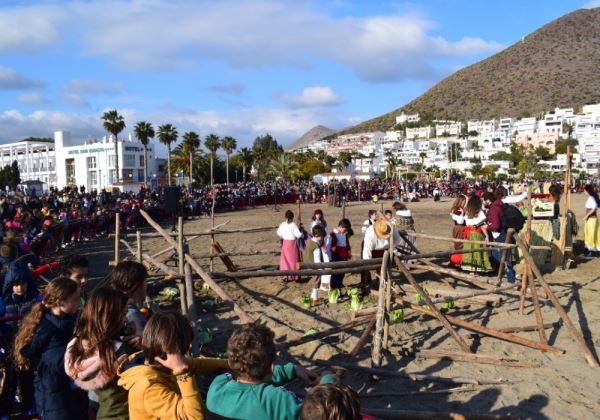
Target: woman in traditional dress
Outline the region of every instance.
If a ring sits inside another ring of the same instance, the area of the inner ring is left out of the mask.
[[[310,225],[310,232],[312,232],[313,227],[317,225],[319,225],[323,227],[326,232],[327,232],[328,228],[327,223],[323,216],[323,213],[321,209],[316,209],[313,214],[312,219]]]
[[[466,205],[464,235],[465,239],[477,241],[488,241],[487,232],[486,217],[482,209],[482,202],[480,197],[473,195],[469,199]],[[461,266],[462,270],[477,272],[487,272],[492,270],[488,252],[486,251],[478,251],[480,252],[468,253],[463,254]],[[480,244],[465,243],[464,248],[465,251],[478,248],[482,248]]]
[[[452,237],[456,239],[464,239],[465,217],[465,209],[467,198],[465,195],[461,194],[455,200],[452,206],[450,214],[454,224],[452,231]],[[455,254],[450,257],[451,264],[456,265],[461,265],[463,254]],[[463,249],[463,242],[454,242],[453,245],[454,250],[458,250]]]
[[[297,270],[296,264],[300,261],[300,253],[297,241],[303,237],[302,227],[293,222],[294,216],[293,211],[287,210],[285,214],[286,220],[281,223],[277,231],[277,234],[281,242],[280,270]],[[284,281],[296,281],[300,277],[296,275],[282,277]]]
[[[585,225],[584,230],[584,243],[588,251],[593,253],[600,252],[600,224],[598,223],[597,210],[600,205],[600,200],[592,185],[589,184],[584,187],[584,193],[588,198],[585,205],[586,211],[584,218]]]

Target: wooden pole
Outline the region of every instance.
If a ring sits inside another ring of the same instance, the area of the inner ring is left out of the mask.
[[[415,353],[415,358],[423,358],[446,359],[459,362],[464,362],[480,364],[488,364],[506,367],[538,367],[541,365],[525,362],[521,362],[517,360],[504,358],[490,355],[474,354],[435,349],[422,349]]]
[[[254,322],[254,319],[247,314],[241,307],[231,299],[228,295],[209,274],[205,272],[193,258],[189,254],[185,254],[185,260],[189,263],[191,267],[211,288],[214,292],[226,302],[232,303],[234,311],[243,322],[247,323]],[[153,228],[162,234],[165,240],[174,248],[176,248],[177,244],[162,227],[149,216],[148,213],[140,209],[140,213]]]
[[[118,265],[120,261],[120,229],[121,225],[120,220],[120,213],[118,210],[115,214],[115,231],[114,254],[114,261],[113,259],[114,266]]]
[[[506,261],[509,250],[512,254],[512,249],[506,248],[505,247],[502,251],[500,263],[499,265],[497,278],[498,282],[501,282],[502,280],[504,265]],[[505,244],[510,244],[513,236],[515,232],[515,230],[511,228],[510,227],[507,231],[506,240],[505,239]],[[511,256],[512,259],[512,255]]]
[[[173,250],[173,248],[169,247],[151,255],[154,259],[168,252]],[[208,234],[213,230],[218,229],[218,228],[227,224],[231,221],[229,220],[212,228],[205,232],[202,232],[202,234]],[[191,237],[187,239],[188,244],[193,240],[197,239],[198,238],[202,235],[198,234],[196,235]],[[158,236],[162,237],[162,234]]]
[[[339,274],[356,273],[379,269],[379,264],[370,264],[368,265],[338,269],[329,269],[319,270],[315,269],[297,270],[264,270],[248,271],[226,272],[211,272],[211,274],[217,278],[246,278],[265,277],[288,276],[305,276],[318,275]]]
[[[142,251],[142,244],[141,231],[137,229],[136,234],[137,254],[137,259],[139,263],[143,262]]]
[[[386,274],[385,293],[385,307],[384,326],[383,343],[383,347],[386,351],[388,350],[389,336],[390,319],[391,301],[391,293],[392,287],[391,289],[392,278],[391,274],[388,269]]]
[[[447,330],[457,343],[463,352],[468,353],[472,353],[471,349],[463,339],[452,327],[446,318],[446,316],[440,312],[430,298],[421,287],[406,267],[401,261],[394,259],[397,266],[411,285],[415,288],[422,298],[431,309],[431,311],[434,315],[442,324],[446,330]]]
[[[350,322],[333,327],[323,331],[318,332],[314,334],[293,339],[286,341],[283,345],[288,348],[301,345],[306,343],[326,337],[335,334],[339,333],[363,324],[371,322],[375,317],[371,316],[367,316],[358,318]]]
[[[418,237],[443,241],[452,242],[467,243],[485,245],[489,247],[508,248],[513,248],[517,246],[514,244],[509,244],[493,242],[480,241],[461,239],[444,237],[442,236],[431,235],[415,232],[411,232],[412,235]]]
[[[177,244],[178,264],[178,270],[180,278],[176,281],[180,294],[180,301],[181,311],[183,315],[188,315],[186,299],[185,284],[183,280],[185,274],[184,269],[184,259],[183,236],[183,217],[179,216],[178,219],[178,240]]]
[[[360,351],[364,346],[368,340],[369,336],[374,329],[376,325],[376,317],[374,317],[364,330],[359,339],[350,353],[348,357],[352,358],[356,357]]]
[[[214,214],[215,210],[216,198],[214,183],[211,178],[212,188],[212,195],[211,218],[211,229],[210,233],[211,241],[210,252],[212,255],[215,251],[214,249],[215,243],[215,230],[214,232],[215,222]],[[214,271],[214,257],[210,257],[210,271]]]
[[[557,354],[561,354],[565,351],[554,347],[518,336],[496,330],[486,327],[448,315],[446,317],[448,322],[459,327],[463,328],[506,341],[532,348]],[[434,316],[433,312],[422,307],[405,300],[400,301],[407,307],[409,307],[418,312]]]
[[[187,262],[184,266],[185,280],[185,300],[187,307],[187,313],[190,320],[191,320],[194,331],[194,338],[192,344],[192,353],[195,357],[198,353],[199,349],[199,342],[198,337],[196,333],[197,315],[196,307],[194,299],[194,292],[192,272],[190,265]]]
[[[526,264],[525,262],[524,267],[522,274],[520,290],[519,299],[519,313],[520,315],[524,315],[524,311],[526,294],[528,285],[528,281],[529,271],[527,267],[527,262]]]
[[[547,344],[547,340],[543,326],[544,325],[540,307],[538,299],[538,296],[535,284],[535,280],[533,275],[529,266],[525,267],[528,269],[528,279],[531,297],[533,303],[535,316],[538,327],[538,331],[540,342]]]
[[[273,227],[263,227],[245,228],[225,230],[216,230],[218,226],[215,226],[214,231],[212,227],[206,231],[202,232],[194,232],[184,233],[184,237],[189,237],[188,241],[195,239],[199,237],[215,235],[232,234],[238,234],[255,233],[267,231],[271,231],[278,228],[277,226]],[[146,233],[142,233],[142,238],[152,238],[163,237],[159,233],[153,232],[148,232]],[[121,237],[130,237],[135,236],[135,234],[122,234]],[[179,235],[176,233],[168,233],[168,235],[174,238]],[[221,225],[229,223],[227,222]]]
[[[539,269],[535,264],[525,245],[518,235],[516,235],[517,244],[521,249],[526,260],[530,263],[531,269],[533,273],[553,304],[562,320],[570,331],[573,337],[580,347],[584,355],[585,360],[590,366],[597,367],[599,366],[595,358],[589,349],[582,335],[576,328],[543,277]]]
[[[375,332],[374,332],[371,356],[371,366],[381,366],[383,356],[382,353],[382,343],[384,322],[385,310],[385,290],[387,279],[387,267],[389,256],[389,251],[386,250],[383,257],[380,272],[379,290],[378,303],[377,307]]]

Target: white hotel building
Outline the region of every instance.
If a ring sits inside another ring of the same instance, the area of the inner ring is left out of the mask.
[[[53,187],[63,188],[67,186],[85,187],[86,191],[101,190],[112,185],[117,181],[115,163],[115,147],[112,137],[99,140],[88,139],[82,144],[74,144],[69,132],[57,130],[54,134],[54,142],[26,141],[0,145],[0,165],[4,166],[17,160],[22,181],[38,180],[46,184],[44,188]],[[117,150],[119,158],[119,181],[129,185],[144,182],[144,160],[143,145],[130,135],[127,139],[119,139]],[[148,182],[161,176],[157,170],[155,150],[151,143],[148,147]]]

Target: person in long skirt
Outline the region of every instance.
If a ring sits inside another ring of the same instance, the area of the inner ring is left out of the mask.
[[[465,239],[477,241],[484,241],[488,240],[487,236],[486,217],[482,209],[482,202],[480,197],[474,195],[467,200],[464,233]],[[464,253],[461,265],[462,270],[477,272],[487,272],[492,270],[490,259],[487,251],[481,251],[473,253]],[[482,247],[478,244],[465,243],[463,248],[465,251]]]
[[[303,232],[300,226],[293,222],[294,216],[293,211],[287,210],[285,214],[286,220],[279,225],[277,232],[277,234],[281,242],[281,251],[279,269],[282,270],[297,270],[297,264],[300,260],[300,253],[297,241],[303,237]],[[296,275],[282,277],[284,281],[297,281],[300,277]]]
[[[455,200],[452,206],[450,214],[454,224],[452,231],[452,237],[456,239],[464,239],[465,217],[466,196],[461,194]],[[455,254],[450,257],[450,262],[455,265],[461,265],[463,254]],[[453,242],[453,250],[459,250],[463,249],[464,245],[462,242]]]
[[[586,214],[584,217],[585,226],[584,227],[584,243],[588,251],[593,253],[600,252],[600,223],[598,223],[597,210],[600,205],[600,200],[598,195],[591,184],[589,184],[584,187],[584,193],[588,198],[585,205],[586,210]]]

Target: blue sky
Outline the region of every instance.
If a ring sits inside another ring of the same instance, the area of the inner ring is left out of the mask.
[[[156,125],[172,122],[181,134],[192,129],[204,137],[210,133],[235,136],[240,146],[250,145],[256,136],[269,132],[286,145],[318,123],[337,129],[386,113],[405,104],[454,71],[494,54],[550,21],[579,8],[600,6],[600,1],[556,0],[537,1],[439,0],[404,2],[385,1],[233,0],[209,1],[113,0],[14,2],[0,0],[0,144],[31,136],[51,136],[54,130],[70,130],[76,138],[104,135],[100,116],[104,110],[116,108],[126,117],[127,131],[143,119]]]

